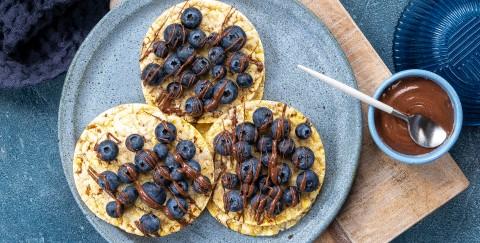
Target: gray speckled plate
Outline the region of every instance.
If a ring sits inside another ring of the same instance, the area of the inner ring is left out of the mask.
[[[350,85],[356,86],[350,67],[337,43],[322,23],[309,11],[295,1],[277,0],[228,0],[251,20],[260,34],[266,53],[266,66],[267,76],[265,94],[266,99],[282,101],[298,109],[311,118],[321,134],[325,147],[327,159],[327,171],[324,185],[312,209],[296,226],[274,237],[250,237],[231,231],[220,224],[205,211],[194,223],[178,233],[156,240],[188,242],[213,240],[233,242],[260,241],[312,241],[328,226],[338,212],[346,198],[352,184],[357,166],[361,142],[361,111],[359,103],[329,88],[296,69],[296,64],[304,64],[345,82]],[[104,110],[122,103],[144,102],[139,81],[140,72],[138,62],[140,45],[149,25],[168,7],[180,1],[176,0],[132,0],[126,2],[105,16],[89,35],[79,50],[70,67],[65,83],[59,111],[59,145],[66,177],[73,194],[80,207],[89,220],[106,240],[118,242],[155,240],[127,234],[95,217],[82,202],[73,183],[72,160],[76,141],[88,122]]]

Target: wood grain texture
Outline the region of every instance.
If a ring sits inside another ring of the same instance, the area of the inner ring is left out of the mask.
[[[408,166],[390,159],[377,148],[370,136],[365,121],[362,152],[356,178],[349,197],[342,210],[328,229],[318,238],[317,242],[385,242],[391,240],[462,191],[468,187],[469,182],[450,155],[446,155],[434,163],[421,166]],[[338,0],[299,0],[316,14],[325,24],[336,38],[344,51],[352,67],[360,89],[367,94],[372,94],[378,85],[391,74],[386,66],[345,9]],[[122,0],[111,0],[111,8],[115,6]],[[366,122],[366,106],[362,106],[363,114]]]
[[[450,155],[446,155],[434,163],[420,166],[408,166],[395,161],[389,158],[378,149],[369,135],[367,124],[365,121],[362,152],[356,178],[349,197],[341,212],[326,232],[319,238],[317,242],[385,242],[391,240],[462,191],[468,187],[469,182]],[[373,94],[377,86],[391,74],[386,66],[344,8],[338,0],[299,0],[306,6],[314,12],[326,25],[334,35],[344,51],[351,65],[361,90],[368,94]],[[366,121],[366,105],[363,109],[364,120]]]

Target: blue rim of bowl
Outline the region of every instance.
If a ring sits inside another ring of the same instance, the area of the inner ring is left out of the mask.
[[[441,146],[426,154],[418,155],[408,155],[397,152],[384,143],[377,132],[374,119],[374,115],[375,107],[369,106],[368,110],[368,125],[370,133],[374,141],[381,150],[389,156],[404,163],[411,164],[423,164],[431,162],[439,158],[448,152],[450,148],[454,145],[460,134],[463,121],[463,114],[460,100],[457,94],[451,85],[442,77],[432,72],[418,69],[409,69],[396,73],[382,83],[375,92],[373,98],[378,99],[383,92],[395,82],[402,78],[413,77],[422,77],[433,81],[441,87],[448,95],[451,101],[454,111],[454,123],[453,132]]]

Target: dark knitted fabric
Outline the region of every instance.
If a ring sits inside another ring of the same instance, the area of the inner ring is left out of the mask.
[[[21,87],[36,84],[55,77],[65,71],[66,71],[77,49],[90,30],[108,10],[108,0],[0,0],[0,88],[10,88]]]

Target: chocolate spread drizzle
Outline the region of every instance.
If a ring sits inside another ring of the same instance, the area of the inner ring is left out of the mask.
[[[294,188],[296,187],[291,186],[287,189],[289,190],[291,195],[292,195],[292,201],[291,205],[292,207],[297,205],[298,204],[300,199],[299,196],[298,191]]]
[[[214,111],[218,106],[221,98],[222,98],[224,92],[227,84],[228,84],[228,82],[224,82],[220,87],[214,94],[212,101],[204,107],[205,111],[210,112]]]
[[[160,161],[160,160],[156,154],[156,153],[151,150],[147,149],[144,149],[136,153],[142,153],[142,152],[147,154],[147,155],[144,160],[150,167],[151,168],[155,168],[155,167]]]
[[[107,181],[105,176],[96,172],[90,165],[88,168],[88,173],[97,184],[101,187],[99,183],[98,184],[98,179],[102,179],[105,182],[104,187],[105,185],[105,189],[104,191],[111,197],[116,200],[116,196],[113,193],[110,186],[110,183]]]
[[[300,187],[300,189],[299,187],[300,191],[305,191],[306,187],[307,177],[308,176],[304,175],[301,182]]]
[[[211,191],[212,187],[211,182],[204,176],[200,173],[195,170],[182,158],[178,152],[176,152],[174,156],[175,160],[179,163],[180,163],[182,171],[187,177],[188,178],[192,180],[199,185],[199,190],[200,188],[201,192],[205,194]]]

